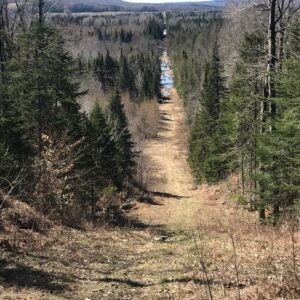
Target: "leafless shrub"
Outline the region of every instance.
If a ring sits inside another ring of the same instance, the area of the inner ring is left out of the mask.
[[[235,273],[237,290],[238,294],[238,299],[241,300],[240,285],[240,279],[239,266],[238,255],[236,246],[235,235],[234,230],[231,223],[229,223],[227,227],[225,226],[220,222],[219,223],[222,229],[223,227],[224,232],[229,238],[232,246],[233,256],[234,267]]]
[[[211,300],[213,299],[213,295],[211,285],[211,279],[209,274],[208,265],[208,258],[207,251],[205,247],[204,235],[201,233],[199,227],[198,228],[198,234],[197,238],[193,232],[193,237],[195,248],[199,261],[200,269],[203,275],[203,282],[205,286],[205,290],[207,298],[207,299]]]
[[[78,199],[78,193],[80,173],[76,170],[76,166],[81,154],[79,148],[82,142],[82,140],[73,143],[69,142],[67,134],[64,134],[61,138],[56,141],[46,134],[42,134],[42,138],[44,145],[40,158],[37,158],[34,164],[34,171],[36,179],[35,187],[32,196],[32,200],[35,206],[40,211],[52,217],[74,225],[79,222],[82,216],[82,211],[80,207],[80,199]]]

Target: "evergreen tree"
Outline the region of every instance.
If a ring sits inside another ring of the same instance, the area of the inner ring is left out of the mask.
[[[111,57],[109,52],[107,49],[106,55],[104,61],[104,68],[103,77],[104,75],[103,82],[102,81],[104,90],[105,89],[108,87],[115,87],[116,83],[116,78],[118,70],[118,66],[116,61]]]
[[[226,144],[222,142],[222,138],[219,134],[218,125],[219,127],[220,104],[225,94],[224,79],[222,75],[223,70],[219,59],[217,46],[215,48],[212,57],[211,62],[207,65],[206,69],[202,95],[201,94],[200,106],[193,126],[191,131],[190,144],[190,160],[191,166],[197,180],[202,181],[213,182],[221,178],[223,178],[227,171],[223,156],[222,155],[224,151],[223,146]]]
[[[299,84],[300,68],[300,60],[291,60],[286,65],[288,72],[281,74],[277,80],[278,90],[278,97],[275,104],[278,106],[277,115],[273,125],[275,129],[271,133],[267,131],[263,132],[259,138],[258,142],[259,150],[258,152],[259,160],[264,162],[264,167],[258,176],[258,180],[261,187],[260,192],[261,201],[264,203],[265,207],[272,207],[273,211],[274,223],[276,223],[279,215],[280,209],[283,210],[294,205],[299,209],[300,191],[300,177],[299,173],[300,163],[300,126],[300,109],[299,105],[300,97],[300,88]]]
[[[135,94],[135,90],[134,75],[132,71],[129,66],[127,58],[124,56],[122,52],[121,51],[121,55],[119,63],[119,86],[120,90],[126,91],[126,90],[130,91],[130,94],[133,95]]]
[[[228,99],[224,105],[228,107],[221,106],[221,113],[222,117],[231,120],[232,126],[226,134],[234,145],[231,157],[231,165],[240,170],[241,174],[242,191],[244,198],[248,200],[250,209],[259,208],[261,204],[258,198],[254,197],[257,188],[256,175],[258,171],[259,163],[257,157],[257,141],[260,131],[261,121],[260,117],[261,103],[264,99],[264,83],[260,76],[260,61],[263,57],[264,53],[264,37],[261,31],[256,31],[250,34],[246,34],[240,48],[240,61],[236,64],[235,73],[229,87],[230,92]]]
[[[67,129],[76,137],[81,136],[81,115],[79,111],[79,105],[76,101],[77,97],[82,94],[79,91],[79,84],[73,82],[74,67],[73,62],[69,55],[64,51],[62,39],[54,30],[43,25],[34,25],[30,31],[20,36],[19,43],[20,47],[13,58],[11,62],[13,66],[12,76],[13,84],[11,87],[13,97],[22,104],[25,119],[28,126],[28,130],[27,135],[33,137],[33,145],[37,147],[38,154],[41,150],[41,134],[44,132],[55,132],[58,134]]]
[[[202,101],[203,105],[205,106],[207,110],[209,115],[215,120],[219,119],[220,109],[220,103],[225,94],[225,85],[224,87],[225,80],[223,76],[223,68],[220,62],[220,60],[218,51],[218,47],[219,46],[215,45],[209,67],[206,68],[206,72],[203,86]]]
[[[153,18],[152,18],[147,25],[145,32],[147,34],[151,35],[154,39],[158,39],[162,40],[164,37],[163,32],[164,28],[163,27],[163,23],[158,21],[157,19]]]
[[[85,191],[84,199],[90,199],[92,209],[92,216],[95,217],[95,206],[100,196],[101,191],[106,187],[114,184],[118,182],[118,175],[115,162],[116,148],[113,138],[110,132],[110,128],[108,124],[104,113],[103,113],[99,103],[96,103],[91,113],[89,120],[87,120],[86,133],[86,139],[85,141],[88,146],[81,160],[81,168],[85,170],[84,175],[85,173],[84,179],[86,183],[90,188]]]
[[[97,183],[98,188],[104,187],[109,181],[113,181],[116,172],[114,169],[115,162],[114,158],[115,152],[115,144],[111,135],[110,130],[109,124],[108,124],[104,113],[103,113],[99,103],[96,103],[91,113],[90,118],[90,124],[89,137],[91,138],[90,143],[92,146],[92,159],[95,171],[94,170],[94,175],[98,178]]]
[[[110,99],[108,112],[109,118],[109,122],[111,129],[111,133],[113,137],[116,149],[115,161],[118,174],[118,186],[121,187],[123,183],[134,175],[135,169],[135,154],[133,148],[133,143],[131,140],[131,135],[128,126],[128,120],[121,99],[120,93],[116,89],[113,93]]]

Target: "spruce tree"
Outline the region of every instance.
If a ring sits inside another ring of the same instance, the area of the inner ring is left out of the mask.
[[[135,170],[135,154],[133,148],[134,144],[131,140],[131,135],[128,126],[128,121],[121,98],[118,90],[115,90],[110,98],[108,110],[109,122],[116,149],[115,161],[118,174],[118,186],[121,187],[124,182],[128,179],[132,178],[134,174]]]
[[[92,216],[95,217],[95,206],[103,189],[110,185],[117,184],[118,177],[115,161],[116,149],[113,138],[110,132],[110,128],[107,122],[105,115],[100,107],[99,103],[96,103],[90,115],[90,118],[87,120],[85,145],[86,144],[88,149],[85,149],[84,154],[81,160],[81,169],[86,170],[84,173],[84,179],[86,183],[90,188],[85,191],[84,199],[90,199],[92,210]]]
[[[215,47],[211,61],[206,67],[205,77],[200,101],[199,110],[197,114],[191,131],[190,144],[190,160],[191,166],[197,180],[200,181],[213,182],[225,176],[226,172],[226,166],[222,155],[225,150],[223,148],[224,144],[218,130],[220,111],[220,104],[225,94],[224,79],[222,75],[223,70],[219,59],[217,46]]]
[[[92,146],[92,159],[95,170],[94,174],[98,179],[97,185],[99,188],[105,186],[109,181],[113,181],[116,171],[114,168],[115,162],[114,155],[115,157],[115,144],[112,136],[110,132],[110,128],[105,116],[99,104],[100,103],[96,103],[91,113],[90,117],[90,121],[91,125],[90,128],[89,135],[91,139],[90,142]]]
[[[134,75],[132,71],[129,66],[127,58],[123,55],[123,52],[121,52],[121,55],[119,65],[119,86],[120,90],[125,91],[129,91],[131,95],[134,95],[135,87],[134,79]]]
[[[258,181],[261,187],[259,191],[261,199],[266,207],[276,207],[276,210],[273,209],[273,220],[275,224],[278,219],[280,210],[286,210],[287,207],[296,206],[299,210],[300,190],[300,178],[299,174],[300,162],[300,126],[300,111],[299,107],[300,95],[299,77],[300,75],[300,64],[299,60],[292,60],[285,64],[287,71],[279,76],[277,83],[278,89],[278,97],[275,102],[278,108],[276,117],[272,125],[275,129],[271,133],[266,131],[261,134],[258,141],[259,150],[258,153],[259,160],[264,162],[264,167],[258,177]]]
[[[77,97],[82,94],[79,91],[79,84],[73,82],[74,66],[72,59],[63,48],[63,41],[56,31],[43,25],[33,25],[30,31],[20,36],[18,41],[20,46],[11,62],[13,66],[12,79],[13,80],[12,91],[13,97],[22,104],[25,119],[28,126],[27,134],[32,137],[33,146],[37,146],[37,152],[41,152],[41,134],[44,132],[55,132],[58,134],[67,129],[76,137],[81,136],[81,114],[79,111],[79,105],[76,101]]]

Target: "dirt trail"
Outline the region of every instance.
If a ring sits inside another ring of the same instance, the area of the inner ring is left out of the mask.
[[[148,189],[153,192],[157,200],[163,205],[153,206],[144,206],[139,208],[138,213],[140,219],[151,224],[161,224],[169,226],[170,228],[174,227],[183,229],[192,224],[196,217],[196,213],[200,205],[199,199],[193,185],[193,179],[187,161],[187,132],[185,119],[185,115],[181,101],[174,87],[171,91],[170,99],[160,106],[159,110],[160,116],[160,121],[159,130],[157,138],[147,141],[144,152],[149,166],[147,170],[148,176]]]
[[[175,89],[171,89],[170,100],[159,106],[160,124],[157,137],[147,142],[144,153],[148,162],[147,177],[148,187],[154,196],[154,204],[139,204],[131,215],[139,220],[138,227],[112,228],[92,228],[86,231],[56,228],[46,239],[41,239],[41,249],[34,248],[12,257],[10,253],[4,253],[0,264],[0,299],[83,299],[87,300],[110,299],[210,299],[208,295],[210,288],[214,299],[238,299],[239,292],[242,299],[276,299],[278,295],[282,295],[282,285],[286,286],[285,292],[288,299],[296,299],[292,278],[293,264],[291,258],[289,235],[287,228],[277,229],[258,226],[256,217],[228,201],[229,190],[236,193],[234,179],[209,187],[204,185],[195,190],[187,159],[187,131],[183,106]],[[239,275],[237,280],[234,264],[234,254],[230,234],[234,237]],[[207,272],[208,281],[203,271],[203,262]],[[1,291],[1,281],[8,287]],[[285,271],[279,267],[285,265]]]

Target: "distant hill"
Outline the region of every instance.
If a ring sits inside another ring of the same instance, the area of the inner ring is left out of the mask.
[[[218,9],[224,5],[226,0],[215,0],[203,2],[193,2],[171,3],[160,4],[144,3],[133,3],[127,2],[120,0],[62,0],[58,2],[50,2],[51,10],[54,12],[87,12],[124,11],[135,11],[156,12],[169,10],[174,11],[184,11],[207,10]]]

